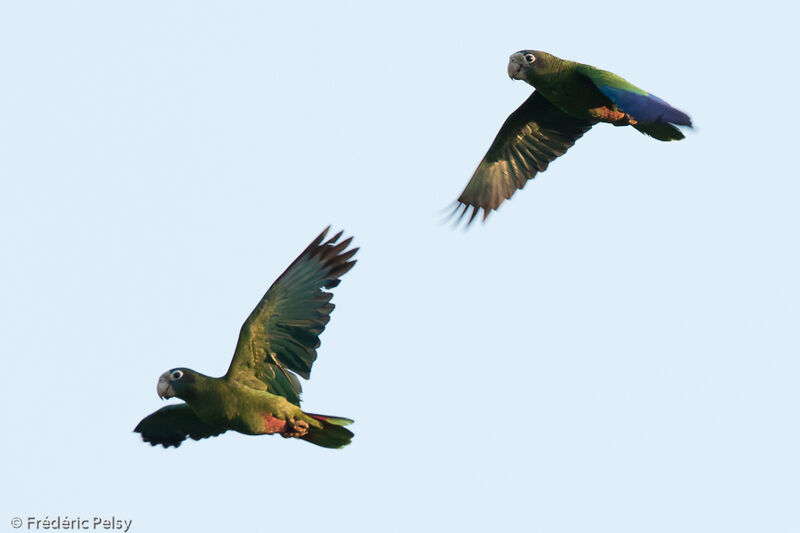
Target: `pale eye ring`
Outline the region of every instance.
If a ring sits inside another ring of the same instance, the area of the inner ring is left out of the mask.
[[[534,55],[530,53],[524,55],[524,58],[527,63],[533,63],[536,59]]]
[[[184,373],[180,370],[174,370],[170,375],[170,380],[172,381],[176,381],[182,378]]]

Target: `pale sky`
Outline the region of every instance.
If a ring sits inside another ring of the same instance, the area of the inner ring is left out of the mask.
[[[797,133],[797,5],[768,2],[743,6],[708,3],[415,2],[187,2],[2,2],[0,9],[0,345],[3,356],[0,520],[34,517],[102,517],[132,520],[131,531],[457,532],[788,532],[800,530],[800,431],[798,427],[800,224]],[[143,443],[132,430],[140,419],[164,405],[155,393],[159,374],[178,365],[216,376],[227,370],[241,324],[272,282],[315,236],[328,224],[355,237],[359,261],[335,290],[335,309],[303,396],[305,410],[355,418],[353,445],[336,451],[274,436],[225,435],[166,450]],[[631,129],[599,125],[489,218],[465,232],[440,223],[442,213],[463,189],[503,121],[533,90],[505,74],[508,55],[528,47],[613,71],[691,115],[697,127],[681,142],[661,143]]]

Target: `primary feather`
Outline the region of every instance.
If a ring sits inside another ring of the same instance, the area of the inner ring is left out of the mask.
[[[538,92],[534,92],[521,106],[510,115],[502,126],[495,139],[464,190],[458,199],[458,204],[462,206],[461,218],[471,205],[474,209],[467,223],[472,222],[482,208],[484,219],[505,200],[509,198],[539,172],[543,172],[554,159],[562,155],[595,123],[591,120],[577,119],[562,112],[554,106]]]
[[[234,355],[225,378],[278,394],[299,405],[301,386],[296,374],[308,379],[320,344],[319,336],[324,330],[335,306],[331,303],[332,293],[325,291],[338,285],[341,277],[353,267],[355,261],[351,259],[359,248],[345,251],[353,239],[348,238],[337,244],[342,232],[338,233],[327,241],[323,241],[329,228],[325,229],[297,258],[272,285],[242,326]]]

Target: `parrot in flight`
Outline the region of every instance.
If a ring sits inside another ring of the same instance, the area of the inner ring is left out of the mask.
[[[508,70],[509,78],[525,81],[536,89],[526,101],[508,117],[456,203],[454,215],[460,210],[459,221],[471,207],[473,211],[467,223],[471,223],[483,208],[483,220],[538,173],[545,171],[549,163],[566,152],[587,130],[600,121],[619,126],[631,125],[641,132],[662,141],[681,140],[685,135],[674,125],[693,126],[690,117],[659,98],[635,86],[613,73],[584,64],[562,59],[541,51],[523,50],[510,55]]]
[[[344,427],[354,421],[346,418],[307,413],[300,409],[301,385],[296,375],[308,379],[320,343],[319,336],[324,330],[333,310],[331,289],[340,283],[340,279],[356,262],[351,259],[359,248],[348,249],[353,237],[338,242],[342,232],[325,241],[329,226],[306,248],[271,286],[243,324],[229,369],[224,376],[217,378],[204,375],[188,368],[174,368],[159,376],[156,393],[163,399],[177,397],[184,403],[163,407],[141,420],[134,430],[153,446],[178,447],[187,437],[197,440],[216,436],[230,430],[250,435],[279,434],[286,438],[295,437],[326,448],[340,448],[350,443],[353,433]]]

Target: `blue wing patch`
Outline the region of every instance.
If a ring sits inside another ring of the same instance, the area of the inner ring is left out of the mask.
[[[672,107],[666,102],[651,94],[639,94],[606,85],[598,88],[605,95],[621,110],[630,115],[640,123],[670,123],[687,126],[692,126],[691,118],[686,114]]]

